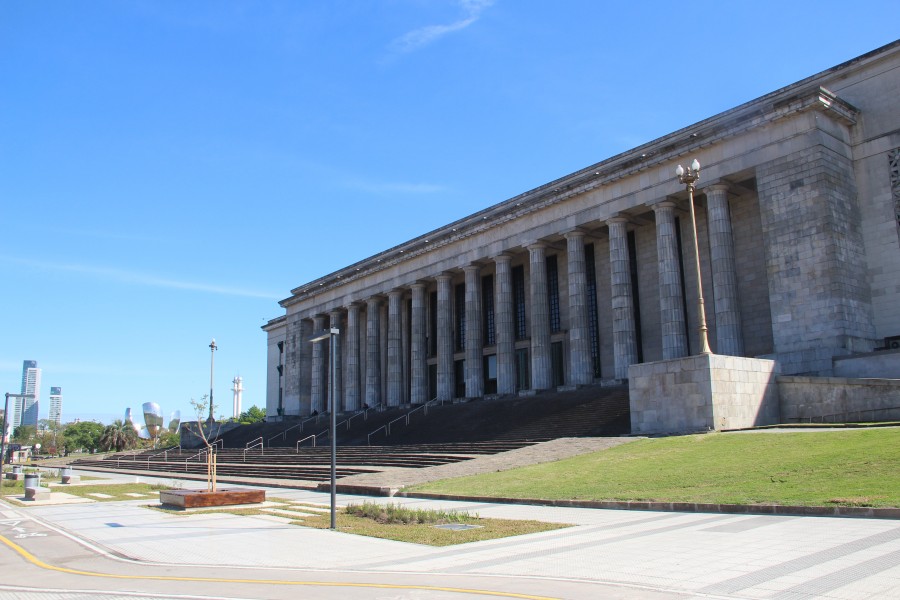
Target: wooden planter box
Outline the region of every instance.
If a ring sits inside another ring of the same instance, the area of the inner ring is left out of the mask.
[[[207,507],[253,504],[265,502],[265,490],[249,489],[221,488],[214,492],[203,490],[172,490],[160,491],[160,504],[184,508]]]

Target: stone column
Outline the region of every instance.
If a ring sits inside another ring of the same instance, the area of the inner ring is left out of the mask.
[[[660,325],[662,336],[663,359],[668,360],[687,356],[688,352],[680,261],[675,225],[674,202],[666,200],[653,205],[656,220],[660,313]]]
[[[329,392],[334,400],[334,405],[339,413],[346,409],[343,393],[342,345],[342,340],[344,340],[346,335],[346,331],[342,326],[342,315],[340,310],[332,310],[329,315],[331,328],[335,328],[339,330],[339,334],[336,340],[334,340],[335,346],[333,355],[335,362],[334,373],[335,371],[335,379],[333,382],[330,377],[328,382]]]
[[[308,341],[312,337],[313,325],[311,319],[301,319],[299,333],[297,344],[297,351],[299,363],[299,414],[303,416],[307,415],[312,411],[311,392],[312,366],[312,344]]]
[[[387,406],[397,406],[401,405],[402,385],[401,344],[401,309],[403,290],[395,289],[388,292],[388,329],[387,352]]]
[[[530,261],[531,336],[532,389],[537,390],[550,389],[552,381],[550,351],[550,324],[545,251],[546,245],[539,242],[528,246]]]
[[[300,348],[302,341],[302,324],[303,320],[298,313],[288,314],[284,350],[283,385],[282,407],[284,415],[299,415],[301,407],[300,402],[300,393],[301,383],[304,377],[301,371]],[[304,376],[308,378],[308,374]]]
[[[347,355],[344,390],[345,390],[344,406],[346,410],[358,410],[360,406],[359,331],[359,304],[351,303],[347,308],[347,324],[345,336],[347,341]]]
[[[428,401],[427,348],[426,334],[427,330],[426,309],[426,285],[420,282],[412,284],[411,347],[411,404],[421,404]]]
[[[442,274],[437,277],[437,395],[439,400],[450,400],[454,397],[453,372],[453,330],[451,300],[451,274]]]
[[[327,344],[323,341],[307,343],[312,345],[311,409],[320,413],[326,412],[327,390]],[[313,318],[313,330],[312,335],[319,335],[325,328],[325,317],[322,315],[318,315]]]
[[[570,377],[573,384],[580,385],[590,384],[593,380],[593,370],[590,341],[590,330],[588,320],[587,285],[584,239],[584,232],[577,230],[565,233],[567,244],[567,259],[568,283]]]
[[[616,379],[624,380],[628,378],[628,366],[637,362],[636,332],[626,227],[627,219],[623,217],[613,217],[607,221],[609,229],[609,237],[612,311],[613,319],[613,340],[615,375]]]
[[[367,300],[366,314],[367,318],[366,334],[366,373],[365,402],[370,409],[380,406],[382,402],[381,389],[380,327],[380,298],[372,297]]]
[[[744,356],[740,306],[737,282],[732,228],[727,196],[728,185],[724,184],[716,184],[704,188],[707,200],[707,213],[716,322],[716,354]]]
[[[466,317],[465,334],[465,386],[467,398],[479,398],[484,396],[482,315],[480,266],[473,264],[464,267],[465,279],[465,313]]]
[[[497,391],[499,395],[516,394],[516,386],[514,315],[514,303],[510,263],[512,257],[502,253],[494,259],[496,265],[495,278],[495,325],[497,360]]]

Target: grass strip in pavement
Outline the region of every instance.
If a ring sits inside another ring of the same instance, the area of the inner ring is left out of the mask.
[[[718,433],[647,439],[572,458],[499,472],[445,480],[412,486],[406,490],[479,497],[684,502],[734,504],[772,504],[814,506],[900,507],[900,428],[869,428],[837,431]]]
[[[111,484],[57,486],[50,488],[52,492],[64,492],[71,495],[88,498],[97,501],[132,501],[138,499],[127,494],[134,493],[145,494],[149,497],[157,491],[170,488],[158,484],[136,483],[117,483]],[[24,495],[24,481],[3,480],[2,489],[3,495]],[[53,478],[41,478],[41,485],[54,482]],[[98,497],[91,494],[103,494],[109,496],[108,498]],[[60,481],[57,476],[56,482]]]
[[[336,515],[337,531],[364,536],[432,546],[444,546],[502,538],[554,530],[572,526],[568,524],[550,523],[527,520],[489,519],[468,515],[457,515],[448,518],[443,511],[409,511],[419,513],[434,512],[438,517],[434,520],[424,517],[427,522],[406,523],[400,522],[384,523],[374,518],[349,514],[345,508],[340,508]],[[330,529],[330,511],[322,511],[320,505],[303,505],[273,498],[269,501],[284,503],[282,509],[305,512],[309,515],[292,521],[292,524],[319,529]],[[227,507],[206,510],[176,511],[150,506],[168,513],[188,516],[200,514],[225,513],[240,516],[257,516],[270,514],[265,507],[253,507],[249,508]],[[476,525],[473,529],[457,530],[438,529],[434,526],[442,522]]]

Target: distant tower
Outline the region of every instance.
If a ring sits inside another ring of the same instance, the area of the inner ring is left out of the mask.
[[[234,394],[233,399],[233,417],[237,418],[241,415],[242,394],[243,388],[242,381],[242,377],[238,376],[233,379],[233,386],[232,390]]]
[[[61,387],[51,387],[50,390],[48,420],[58,425],[61,423],[62,405],[63,397],[62,399]]]
[[[21,395],[33,395],[33,398],[16,398],[13,414],[12,426],[17,427],[21,425],[30,425],[36,428],[38,420],[39,401],[41,378],[41,371],[37,366],[37,361],[31,360],[25,360],[23,363],[23,369],[21,391]]]

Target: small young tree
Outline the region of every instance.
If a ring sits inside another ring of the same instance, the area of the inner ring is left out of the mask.
[[[215,410],[216,406],[214,405],[209,409],[208,395],[203,395],[199,401],[195,400],[191,398],[190,403],[197,417],[197,428],[199,435],[207,450],[207,477],[208,491],[216,492],[216,456],[212,445],[210,439],[214,437],[214,432],[217,432],[219,427],[218,423],[211,421],[208,424],[207,431],[204,431],[204,424],[203,417],[207,414],[212,414]]]

